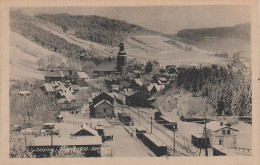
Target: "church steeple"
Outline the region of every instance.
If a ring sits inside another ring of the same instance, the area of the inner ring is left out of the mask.
[[[126,76],[127,72],[127,58],[126,53],[124,49],[124,44],[122,41],[119,45],[119,50],[117,58],[117,70],[119,73],[120,71],[122,75],[125,76]]]

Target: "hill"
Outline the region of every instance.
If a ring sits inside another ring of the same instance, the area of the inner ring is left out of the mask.
[[[12,68],[11,77],[16,78],[38,77],[37,78],[42,80],[44,72],[38,70],[37,63],[39,58],[53,54],[69,59],[79,58],[79,56],[84,55],[97,64],[101,64],[109,56],[116,58],[118,50],[118,46],[112,46],[107,44],[103,44],[99,42],[95,42],[76,35],[71,29],[87,29],[89,25],[85,22],[86,28],[82,25],[74,25],[75,22],[68,22],[68,28],[64,31],[62,27],[46,19],[26,15],[21,11],[10,11],[10,27],[12,31],[10,36],[11,54],[12,62],[11,60]],[[157,60],[160,64],[165,65],[171,64],[176,65],[188,64],[189,65],[212,64],[217,64],[224,65],[230,62],[228,59],[212,56],[210,52],[192,46],[192,51],[186,51],[183,49],[172,44],[173,39],[159,33],[150,31],[141,27],[116,20],[106,19],[102,17],[102,21],[108,20],[108,26],[105,22],[101,27],[101,23],[93,23],[95,26],[100,27],[97,31],[101,30],[100,34],[104,35],[114,41],[113,45],[121,41],[116,37],[122,37],[123,33],[125,38],[125,49],[129,59],[136,58],[141,61],[146,62],[150,60]],[[115,31],[103,27],[111,27],[110,22],[120,22],[123,26],[115,26]],[[100,18],[95,16],[82,16],[85,20],[89,17],[93,19]],[[117,33],[118,30],[119,36],[109,36],[113,33]],[[62,17],[56,20],[61,20],[65,15],[58,15]],[[34,64],[32,65],[28,65],[28,60]],[[36,74],[27,74],[29,71]],[[75,21],[79,24],[81,21]],[[67,14],[66,17],[70,17]],[[74,18],[76,16],[70,16]],[[122,28],[126,26],[128,28]]]
[[[82,39],[110,45],[117,46],[120,42],[124,40],[129,36],[138,35],[155,34],[159,34],[159,33],[144,28],[140,26],[128,23],[124,21],[116,20],[98,16],[74,16],[66,14],[56,14],[54,15],[44,14],[34,16],[37,18],[54,23],[62,28],[64,32],[75,35],[77,37]]]
[[[79,58],[80,55],[91,57],[93,61],[97,61],[98,59],[97,55],[93,52],[84,49],[76,44],[70,43],[64,39],[40,27],[39,24],[43,24],[47,23],[41,20],[34,17],[29,16],[25,14],[20,11],[11,11],[10,14],[10,26],[11,30],[18,33],[22,35],[27,39],[43,47],[48,50],[56,52],[64,56],[72,58]]]
[[[204,49],[209,51],[218,52],[218,53],[223,52],[233,53],[238,52],[242,52],[242,56],[245,58],[250,58],[251,53],[250,49],[251,49],[250,43],[251,37],[251,24],[249,23],[245,23],[247,24],[242,24],[236,25],[232,27],[225,27],[209,28],[191,29],[187,29],[181,30],[175,35],[169,35],[170,37],[195,46],[199,48]]]
[[[43,80],[44,76],[46,72],[39,70],[38,61],[41,57],[49,58],[47,57],[53,55],[59,56],[63,60],[61,61],[66,61],[66,57],[63,56],[53,51],[51,51],[42,47],[23,37],[21,34],[14,32],[11,31],[10,34],[10,79],[34,79],[32,78]]]

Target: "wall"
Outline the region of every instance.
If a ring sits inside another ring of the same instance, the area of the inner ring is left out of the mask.
[[[98,118],[113,117],[114,115],[114,107],[109,104],[105,102],[102,103],[102,104],[95,108],[94,113],[95,113],[95,117]],[[104,109],[106,109],[106,112],[104,112]]]

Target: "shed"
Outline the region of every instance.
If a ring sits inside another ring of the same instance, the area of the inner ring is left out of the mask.
[[[201,148],[205,148],[205,136],[201,133],[195,133],[191,135],[191,138],[192,144],[196,146],[197,147]],[[207,147],[211,146],[210,145],[210,142],[208,136],[207,138]]]

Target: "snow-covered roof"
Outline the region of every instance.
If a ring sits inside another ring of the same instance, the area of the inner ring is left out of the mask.
[[[54,92],[55,91],[51,84],[47,83],[42,84],[44,85],[46,91],[49,92]]]
[[[228,128],[232,129],[236,131],[239,131],[231,127],[224,124],[222,125],[221,126],[220,121],[212,121],[206,124],[206,128],[215,132],[224,128]]]
[[[73,138],[61,136],[62,137],[54,136],[53,139],[53,145],[56,146],[81,146],[98,145],[102,145],[102,140],[101,136],[78,136]],[[51,142],[49,137],[44,136],[40,136],[38,137],[33,139],[32,143],[29,144],[29,146],[51,146]]]
[[[143,86],[143,82],[139,79],[135,79],[135,81],[134,79],[135,83],[139,85],[139,86]]]
[[[65,77],[63,73],[61,72],[63,71],[55,71],[51,72],[47,72],[45,75],[45,77],[59,77],[64,78]]]
[[[104,103],[106,103],[112,106],[113,106],[109,101],[105,100],[101,100],[101,101],[94,105],[94,109],[95,108]]]
[[[30,92],[28,91],[20,91],[19,94],[22,95],[30,95]]]
[[[84,126],[77,130],[73,133],[72,134],[74,135],[83,130],[87,131],[93,135],[94,136],[99,136],[97,131],[85,125]]]
[[[91,78],[84,72],[77,72],[77,73],[80,79],[81,77],[81,79],[84,78],[88,78],[86,79]]]

